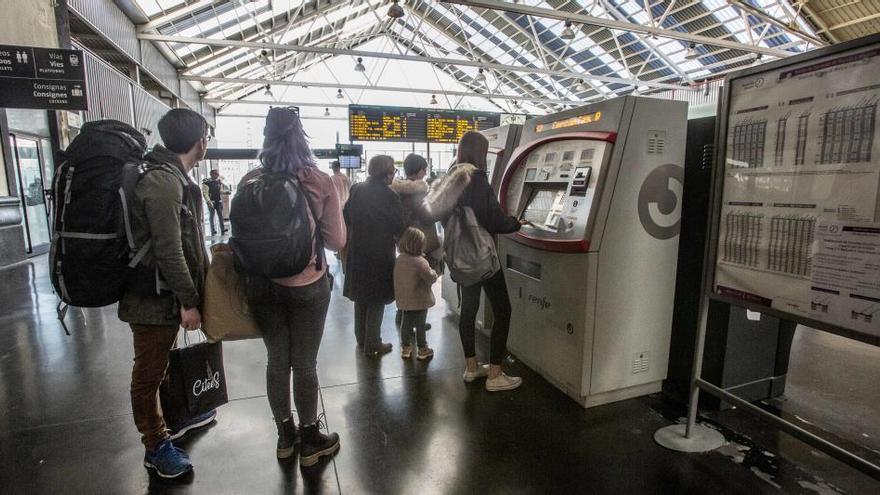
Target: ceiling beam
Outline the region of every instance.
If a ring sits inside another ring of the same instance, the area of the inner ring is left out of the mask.
[[[324,54],[293,52],[289,52],[274,60],[275,64],[281,64],[282,72],[277,74],[270,73],[271,66],[254,65],[228,72],[224,70],[222,75],[216,77],[262,78],[269,82],[275,80],[283,80],[332,56]],[[378,25],[365,27],[352,33],[352,37],[344,40],[343,48],[353,48],[369,41],[378,36],[377,32],[381,31],[382,26]],[[238,87],[229,86],[224,89],[222,85],[211,89],[211,97],[230,98],[243,97],[252,92],[253,88],[239,85]],[[333,36],[332,33],[318,38],[316,43]],[[301,40],[310,39],[313,32],[302,35]]]
[[[219,99],[209,99],[201,100],[205,103],[215,105],[229,105],[238,104],[264,106],[288,106],[305,107],[338,108],[348,108],[349,104],[329,103],[302,102],[284,101],[254,100],[243,100],[223,98]]]
[[[466,42],[449,29],[431,18],[429,11],[436,12],[435,7],[429,4],[424,3],[425,11],[423,12],[419,9],[420,5],[416,5],[410,12],[421,19],[420,21],[442,34],[456,46],[459,52],[476,52],[476,60],[484,63],[495,59],[478,47],[472,50]],[[536,94],[544,96],[543,91],[534,85],[534,81],[521,75],[503,71],[495,71],[494,76],[502,83],[532,96]],[[425,32],[417,30],[421,42],[430,44],[439,50],[438,40],[434,40]],[[448,69],[449,65],[437,64],[441,69],[450,74],[464,84],[469,85]],[[550,105],[535,105],[544,110],[550,110]],[[447,17],[441,16],[443,20],[447,22],[449,26],[454,26]],[[412,31],[408,21],[403,24]],[[488,99],[492,104],[498,106],[498,103]],[[463,36],[467,36],[467,32],[462,31]]]
[[[407,88],[401,87],[327,83],[323,82],[291,81],[268,81],[264,79],[238,78],[227,78],[192,76],[184,75],[179,78],[184,81],[194,81],[212,83],[233,83],[258,85],[287,86],[363,90],[410,93],[471,97],[494,98],[508,100],[530,101],[556,104],[575,105],[582,102],[573,100],[542,98],[537,98],[521,95],[508,95],[493,93],[484,93],[453,91],[438,89]],[[679,87],[675,89],[691,90],[691,88]]]
[[[299,16],[294,18],[294,22],[272,28],[267,32],[263,32],[254,26],[249,27],[242,35],[245,41],[257,42],[279,34],[284,34],[288,31],[297,29],[310,23],[321,17],[332,13],[344,6],[353,12],[344,17],[345,23],[364,13],[364,8],[378,8],[383,6],[387,0],[382,0],[374,6],[372,4],[373,0],[362,0],[358,3],[354,2],[349,3],[340,1],[318,9],[314,8],[310,10],[300,12]],[[217,59],[232,54],[234,58],[239,53],[231,54],[242,47],[227,47],[216,51],[214,54],[195,54],[198,60],[193,64],[188,65],[185,70],[189,73],[194,73],[206,65],[213,62]]]
[[[587,79],[609,83],[644,86],[653,88],[687,90],[688,87],[679,85],[614,77],[600,76],[587,73],[578,73],[543,69],[535,67],[517,66],[495,63],[489,63],[460,59],[415,56],[377,52],[319,47],[243,41],[192,37],[170,36],[146,33],[139,33],[138,38],[143,40],[173,42],[184,44],[197,44],[215,46],[233,46],[284,51],[295,51],[371,58],[403,60],[462,66],[481,67],[489,69],[552,75],[571,78]],[[780,50],[771,50],[775,52]]]
[[[342,121],[349,121],[348,117],[318,116],[312,116],[304,115],[300,114],[300,120],[319,120]],[[215,117],[243,118],[248,118],[265,119],[266,115],[229,114],[228,114],[218,113]]]
[[[862,23],[879,18],[880,18],[880,13],[876,13],[869,15],[847,21],[828,27],[827,29],[829,32]]]
[[[205,8],[212,6],[217,3],[224,3],[220,1],[210,0],[199,0],[152,19],[145,24],[136,26],[139,32],[154,31],[163,26],[176,21]]]
[[[841,40],[833,33],[828,30],[828,26],[812,9],[806,2],[801,5],[802,12],[806,14],[807,20],[812,23],[814,28],[818,27],[820,29],[816,32],[825,37],[833,43],[839,43]]]
[[[583,24],[595,25],[605,28],[657,36],[711,46],[715,46],[783,58],[793,55],[794,53],[779,49],[752,45],[744,43],[649,26],[629,22],[597,17],[589,15],[566,12],[561,10],[550,9],[493,0],[439,0],[443,3],[450,3],[463,5],[474,8],[498,10]]]
[[[749,13],[775,26],[780,29],[803,39],[808,40],[819,46],[827,46],[826,42],[820,38],[812,35],[801,30],[796,24],[791,25],[771,15],[763,10],[753,6],[741,0],[735,0],[730,4],[735,8],[740,9]]]

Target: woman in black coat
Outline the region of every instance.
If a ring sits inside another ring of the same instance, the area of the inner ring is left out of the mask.
[[[394,301],[393,273],[396,256],[396,241],[407,226],[404,221],[400,199],[389,187],[395,176],[394,159],[385,155],[378,155],[371,158],[368,167],[368,180],[353,186],[343,212],[350,236],[347,251],[344,295],[355,302],[355,333],[359,350],[370,356],[381,356],[391,351],[393,344],[381,342],[381,327],[385,306]]]

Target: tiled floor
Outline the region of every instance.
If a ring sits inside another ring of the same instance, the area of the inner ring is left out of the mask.
[[[512,365],[526,380],[520,391],[490,395],[478,384],[465,385],[460,378],[463,365],[455,322],[446,316],[442,301],[428,316],[434,327],[427,336],[437,355],[428,363],[401,360],[395,351],[378,362],[356,355],[352,330],[352,305],[335,290],[319,359],[322,405],[329,427],[341,434],[342,449],[334,460],[303,471],[294,463],[280,463],[274,458],[275,429],[265,397],[265,351],[260,341],[231,342],[223,345],[230,403],[222,408],[216,425],[181,442],[194,459],[195,473],[181,483],[164,482],[148,475],[141,465],[142,449],[131,418],[128,390],[132,352],[130,330],[115,318],[115,309],[73,311],[67,316],[72,335],[65,336],[55,317],[56,299],[47,278],[44,257],[0,272],[0,493],[375,493],[379,494],[636,493],[824,493],[880,493],[880,484],[734,411],[712,417],[738,432],[725,431],[733,442],[720,452],[692,456],[668,451],[653,443],[653,432],[683,414],[656,396],[584,410],[528,369]],[[878,429],[876,377],[848,376],[837,396],[825,396],[826,373],[846,374],[850,358],[868,359],[852,373],[877,373],[877,350],[846,346],[807,330],[794,343],[789,400],[766,405],[840,426],[834,434],[856,441],[863,432],[864,445],[877,447]],[[393,331],[393,308],[389,306],[382,334],[398,348]],[[834,363],[815,364],[815,356],[833,357]],[[818,390],[816,402],[804,398]]]

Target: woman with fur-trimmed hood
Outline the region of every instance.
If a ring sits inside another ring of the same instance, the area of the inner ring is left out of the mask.
[[[429,186],[423,178],[427,175],[428,163],[422,156],[415,154],[409,154],[404,161],[404,171],[406,178],[402,180],[394,180],[390,187],[400,198],[403,209],[404,220],[407,225],[417,228],[425,234],[425,255],[432,269],[438,272],[442,272],[442,254],[439,249],[441,246],[435,225],[436,221],[430,211],[425,207],[425,199],[428,194]]]
[[[506,354],[506,344],[510,325],[511,307],[503,272],[500,270],[489,278],[471,286],[460,286],[461,313],[459,321],[459,329],[467,365],[463,377],[465,382],[471,382],[478,378],[487,377],[486,386],[487,391],[499,391],[516,389],[521,383],[521,378],[505,375],[501,366]],[[442,181],[433,188],[426,200],[428,207],[435,218],[445,224],[455,207],[471,207],[479,223],[491,235],[516,232],[522,227],[519,220],[504,213],[488,180],[486,159],[488,151],[488,140],[479,132],[469,131],[463,135],[458,145],[457,162]],[[489,366],[478,364],[475,348],[475,321],[480,302],[480,293],[484,290],[492,308],[494,320],[490,342],[490,361]]]

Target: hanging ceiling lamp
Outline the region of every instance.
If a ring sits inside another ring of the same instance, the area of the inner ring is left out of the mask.
[[[325,117],[329,117],[331,115],[329,111],[329,108],[325,108],[324,115]]]
[[[484,73],[484,69],[483,68],[479,68],[477,76],[475,77],[475,81],[480,83],[484,83],[486,81],[486,77]]]
[[[517,100],[513,100],[512,104],[515,109],[520,109],[520,104]]]
[[[272,64],[271,59],[270,59],[268,50],[262,49],[264,50],[261,50],[257,58],[260,63],[265,66],[268,66]]]
[[[583,79],[580,79],[577,84],[576,89],[578,91],[586,91],[590,89],[589,87]]]
[[[274,99],[274,95],[271,89],[271,87],[270,85],[266,85],[265,88],[265,90],[263,94],[265,96]]]
[[[438,103],[437,98],[436,100],[436,95],[432,95],[430,102],[431,105],[437,105]]]
[[[343,89],[338,89],[336,97],[338,99],[343,99],[344,97],[342,90]]]
[[[696,49],[696,43],[692,42],[689,43],[685,56],[686,61],[687,60],[694,60],[698,58],[699,54]]]
[[[365,72],[365,67],[362,62],[364,61],[361,57],[357,57],[357,62],[354,68],[355,72]]]
[[[565,21],[565,27],[561,34],[560,33],[560,38],[564,40],[573,40],[575,37],[575,33],[573,29],[570,21]]]
[[[397,0],[393,0],[392,4],[389,8],[387,12],[387,16],[393,19],[399,19],[404,17],[405,13],[403,8],[399,5]]]

